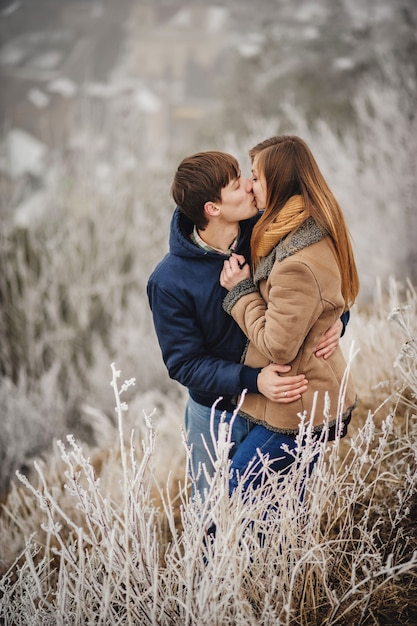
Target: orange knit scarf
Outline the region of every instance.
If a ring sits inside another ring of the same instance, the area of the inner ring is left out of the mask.
[[[259,257],[264,257],[273,249],[278,242],[291,232],[296,230],[310,216],[310,212],[305,206],[304,201],[301,195],[294,195],[289,199],[278,213],[276,217],[267,227],[263,233],[262,237],[258,244],[255,254]],[[261,218],[255,228],[262,228],[262,218]]]

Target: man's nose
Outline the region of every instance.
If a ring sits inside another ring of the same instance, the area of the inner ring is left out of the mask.
[[[247,193],[248,193],[252,192],[253,188],[252,180],[247,178],[245,180],[245,189]]]

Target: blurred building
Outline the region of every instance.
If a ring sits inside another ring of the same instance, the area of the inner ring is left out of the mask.
[[[147,117],[146,131],[147,135],[146,144],[152,153],[161,157],[176,146],[184,144],[184,138],[192,132],[194,123],[215,112],[219,102],[218,83],[219,77],[225,75],[228,65],[228,9],[218,6],[187,5],[179,6],[156,6],[149,4],[134,5],[129,31],[130,74],[139,80],[137,87],[136,102],[139,108]]]
[[[228,34],[228,8],[200,3],[137,2],[132,0],[39,0],[35,2],[8,1],[0,3],[0,71],[1,75],[0,110],[0,177],[2,197],[17,205],[39,187],[50,166],[51,155],[57,151],[83,149],[81,127],[91,126],[104,144],[118,128],[125,135],[138,157],[146,157],[149,164],[162,162],[171,151],[185,150],[197,124],[214,112],[219,103],[218,80],[227,70],[230,41]]]

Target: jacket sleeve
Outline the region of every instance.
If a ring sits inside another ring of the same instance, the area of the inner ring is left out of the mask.
[[[230,314],[233,307],[239,299],[246,295],[250,293],[257,293],[257,289],[251,277],[242,281],[234,288],[228,293],[223,302],[223,306],[224,310]],[[344,311],[340,317],[343,327],[340,336],[341,338],[345,334],[346,328],[348,323],[350,319],[350,310],[346,310],[348,311]]]
[[[229,396],[240,394],[244,388],[251,393],[258,393],[257,377],[261,368],[252,368],[239,363],[220,358],[209,353],[204,342],[204,338],[193,311],[192,303],[187,303],[181,295],[162,288],[150,279],[147,286],[147,294],[153,318],[154,325],[162,356],[170,377],[186,387],[206,395]]]
[[[249,293],[238,299],[234,298],[232,307],[229,311],[250,340],[263,355],[272,361],[278,363],[289,363],[293,361],[297,354],[309,331],[322,312],[323,306],[320,291],[315,276],[309,267],[301,262],[293,261],[286,264],[285,271],[280,273],[274,268],[270,275],[270,288],[268,306],[258,291]],[[302,285],[303,289],[294,289],[294,285]]]
[[[343,324],[343,327],[341,332],[341,336],[342,338],[345,333],[346,329],[348,323],[350,319],[350,310],[348,310],[343,313],[342,314],[340,318]]]

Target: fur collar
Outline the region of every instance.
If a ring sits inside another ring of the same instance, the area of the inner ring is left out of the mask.
[[[327,231],[318,226],[312,217],[308,217],[303,223],[294,233],[290,234],[280,241],[272,250],[269,254],[261,259],[254,273],[253,279],[256,285],[261,281],[268,278],[273,266],[276,261],[280,262],[284,259],[309,246],[320,241],[328,235]]]

